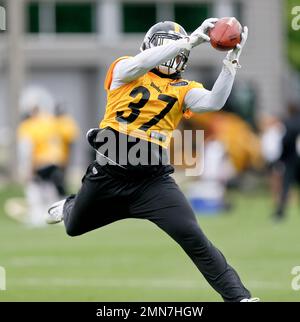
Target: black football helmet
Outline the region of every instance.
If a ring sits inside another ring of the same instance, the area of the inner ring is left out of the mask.
[[[154,47],[164,45],[172,41],[184,38],[188,36],[184,28],[180,25],[174,22],[170,21],[164,21],[156,24],[149,29],[145,36],[142,44],[140,48],[141,51]],[[188,50],[183,50],[180,54],[166,62],[156,67],[158,71],[164,74],[170,75],[175,73],[179,73],[185,70],[189,55],[190,51]]]

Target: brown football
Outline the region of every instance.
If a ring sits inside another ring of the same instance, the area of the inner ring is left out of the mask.
[[[232,17],[225,17],[218,20],[213,28],[209,30],[210,43],[215,49],[223,51],[227,51],[233,49],[237,44],[241,42],[241,38],[242,26],[236,18]]]

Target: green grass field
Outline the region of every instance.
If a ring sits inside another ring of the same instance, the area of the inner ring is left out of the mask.
[[[167,236],[150,222],[133,220],[122,221],[80,237],[71,238],[66,235],[62,226],[54,226],[42,229],[29,229],[11,220],[3,214],[3,202],[5,198],[20,193],[19,189],[12,187],[0,191],[0,266],[5,267],[7,276],[7,291],[0,291],[0,301],[216,301],[220,301],[220,296],[213,291],[182,250]],[[291,287],[292,275],[291,268],[300,264],[300,214],[296,204],[290,208],[288,220],[277,225],[270,220],[271,201],[265,193],[251,193],[234,193],[235,207],[231,213],[222,216],[210,217],[199,216],[200,224],[209,237],[224,253],[231,264],[236,268],[245,284],[253,293],[264,301],[300,301],[300,291],[294,291]]]

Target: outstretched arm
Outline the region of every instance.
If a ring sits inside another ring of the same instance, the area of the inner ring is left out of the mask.
[[[244,27],[244,31],[242,35],[242,39],[241,44],[238,44],[236,48],[228,52],[227,57],[223,60],[224,65],[221,72],[214,85],[211,91],[205,89],[201,89],[195,88],[190,90],[185,96],[184,105],[192,111],[198,113],[203,113],[203,112],[220,110],[225,104],[231,92],[237,68],[240,68],[239,62],[238,60],[241,53],[243,47],[247,39],[248,33],[247,27]]]
[[[201,26],[188,37],[174,41],[164,45],[151,48],[146,50],[131,58],[121,60],[115,66],[113,74],[113,80],[111,86],[111,90],[124,84],[132,81],[143,75],[155,67],[175,57],[184,50],[188,50],[202,43],[210,40],[207,34],[209,28],[212,28],[218,19],[214,18],[211,18],[204,21]]]
[[[216,111],[221,109],[225,104],[231,92],[235,76],[235,73],[233,74],[224,66],[215,83],[212,89],[213,90],[209,90],[197,88],[191,89],[186,95],[184,101],[184,105],[189,108],[192,112],[201,113],[209,111]]]
[[[155,67],[173,58],[185,49],[190,50],[192,45],[189,42],[189,38],[185,38],[174,41],[168,44],[152,48],[145,50],[137,55],[133,57],[119,61],[114,68],[113,81],[119,81],[117,82],[127,83],[134,80],[143,75]]]

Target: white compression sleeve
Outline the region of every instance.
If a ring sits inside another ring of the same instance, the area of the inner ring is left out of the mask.
[[[235,76],[235,72],[230,71],[227,66],[223,66],[223,68],[216,81],[211,91],[205,89],[195,88],[190,90],[186,95],[184,101],[184,106],[188,108],[192,111],[197,113],[201,113],[209,111],[215,111],[219,110],[223,107],[227,100],[230,94],[233,84]]]
[[[139,77],[143,75],[153,68],[173,58],[178,55],[181,51],[185,49],[190,50],[191,46],[188,38],[171,42],[168,44],[148,49],[131,58],[120,60],[116,65],[113,72],[113,77],[110,89],[114,89],[119,87],[126,83],[130,82]]]

